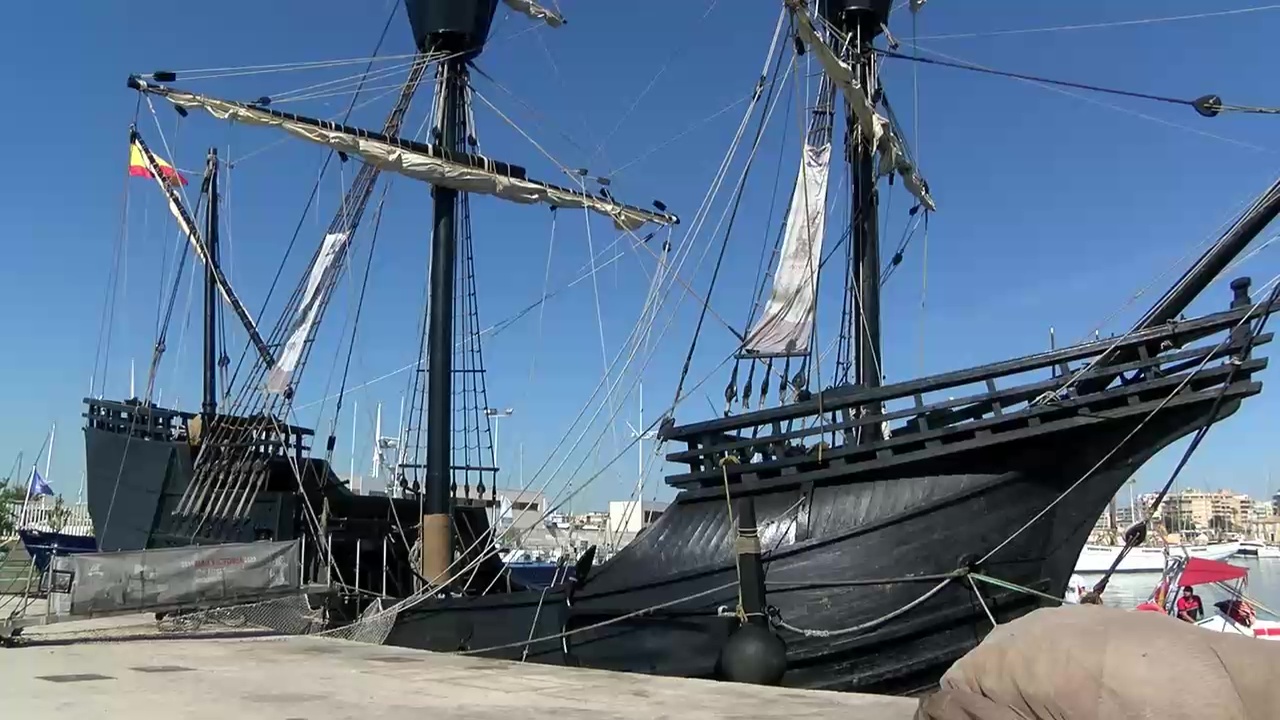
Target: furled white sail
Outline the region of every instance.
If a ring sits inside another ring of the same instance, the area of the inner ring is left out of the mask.
[[[360,156],[364,161],[378,168],[432,184],[465,192],[485,194],[524,204],[543,203],[558,207],[587,209],[610,217],[620,229],[635,230],[650,222],[665,225],[675,224],[679,220],[673,215],[620,204],[585,192],[501,174],[488,167],[479,167],[448,160],[395,143],[341,130],[337,126],[325,127],[252,106],[149,84],[134,77],[138,89],[158,95],[183,108],[204,110],[216,118],[247,124],[277,127],[297,137],[346,153]]]
[[[851,67],[821,38],[808,12],[806,0],[786,0],[795,21],[797,35],[815,56],[826,74],[842,91],[860,127],[880,154],[879,172],[883,174],[896,173],[903,179],[905,187],[929,211],[935,210],[936,206],[922,177],[906,155],[904,142],[893,131],[891,124],[878,113]]]
[[[340,265],[338,261],[345,250],[349,236],[348,231],[326,234],[319,254],[311,268],[294,324],[283,351],[269,375],[267,385],[267,392],[278,394],[285,392],[289,388],[294,373],[301,359],[307,340],[319,318],[319,313],[325,299],[338,278]]]
[[[803,355],[808,353],[816,309],[816,293],[825,225],[826,199],[829,175],[831,144],[827,143],[820,146],[805,145],[785,227],[784,237],[771,293],[764,311],[748,334],[743,346],[744,354],[763,356],[780,356]]]
[[[534,19],[544,21],[548,26],[559,27],[565,22],[562,16],[530,0],[505,0],[505,4],[512,9]]]

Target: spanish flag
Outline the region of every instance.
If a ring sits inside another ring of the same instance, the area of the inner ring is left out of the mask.
[[[152,178],[153,175],[149,168],[144,153],[136,141],[131,143],[129,169],[129,176]],[[166,161],[154,155],[152,155],[162,175],[170,184],[187,186],[188,181]]]

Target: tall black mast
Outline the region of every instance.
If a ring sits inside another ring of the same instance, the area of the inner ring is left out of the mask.
[[[875,165],[873,139],[857,132],[858,124],[850,108],[846,113],[847,140],[846,144],[851,170],[852,205],[850,235],[852,248],[853,312],[850,319],[856,352],[855,383],[864,388],[879,387],[882,378],[880,316],[880,262],[879,258],[877,169]],[[845,34],[849,42],[849,60],[855,71],[856,79],[874,103],[879,88],[872,43],[885,27],[891,7],[891,0],[824,0],[821,10],[826,20]],[[868,424],[860,431],[860,439],[864,442],[880,439],[879,424]],[[879,414],[879,407],[866,408],[867,414]]]
[[[211,148],[208,155],[206,175],[208,204],[206,218],[206,230],[204,234],[207,260],[205,270],[203,388],[202,413],[206,421],[212,420],[217,408],[217,396],[216,377],[218,354],[216,330],[219,301],[216,274],[219,262],[218,187],[218,161],[216,148]]]
[[[422,574],[426,579],[446,583],[453,556],[451,520],[453,499],[452,480],[452,367],[454,351],[453,329],[459,192],[438,185],[434,189],[433,226],[429,288],[429,316],[427,366],[428,382],[426,423],[427,449],[425,486],[422,490]],[[467,135],[467,64],[483,50],[496,7],[496,0],[411,0],[405,4],[419,50],[446,56],[438,65],[436,144],[449,151],[464,152]]]

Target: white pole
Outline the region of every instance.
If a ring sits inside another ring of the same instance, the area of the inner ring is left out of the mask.
[[[56,432],[56,421],[51,427],[49,444],[48,449],[48,453],[46,456],[46,469],[44,478],[46,483],[48,483],[51,476],[51,463],[54,447],[54,443]]]
[[[354,487],[356,480],[355,473],[357,430],[357,419],[358,401],[354,401],[352,411],[352,431],[350,453],[350,468],[348,481],[354,492],[356,487]]]
[[[523,493],[526,488],[523,470],[523,444],[521,441],[518,445],[519,467],[519,479],[521,492]]]
[[[400,406],[398,418],[398,425],[396,435],[397,439],[396,444],[395,462],[390,483],[394,489],[393,496],[399,496],[398,484],[402,466],[405,448],[407,444],[407,438],[405,434],[404,422],[405,414],[405,397],[403,391],[400,396]]]
[[[638,457],[637,503],[641,510],[641,524],[643,524],[643,507],[642,503],[643,499],[644,483],[644,434],[643,383],[641,379],[638,390],[639,396],[639,424],[638,428],[639,436],[637,441]]]
[[[513,408],[497,409],[499,408],[485,408],[485,414],[492,422],[494,444],[493,445],[493,463],[495,471],[494,478],[494,482],[495,490],[499,482],[498,474],[499,460],[499,421],[512,416],[514,412]]]
[[[38,460],[33,464],[31,473],[29,476],[22,506],[20,510],[17,529],[23,529],[25,526],[27,511],[31,494],[31,487],[35,472],[37,472]]]
[[[380,475],[381,455],[381,442],[382,430],[381,411],[382,403],[380,402],[376,405],[373,462],[371,472],[371,478],[375,480],[379,479]]]
[[[133,358],[131,358],[130,371],[130,385],[129,396],[131,399],[137,397],[135,387],[135,362]]]

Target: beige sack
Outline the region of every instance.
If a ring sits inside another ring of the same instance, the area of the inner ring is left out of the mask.
[[[942,678],[939,691],[921,700],[915,720],[1275,720],[1280,717],[1280,643],[1207,630],[1162,614],[1092,606],[1068,606],[1040,609],[994,630],[980,645],[956,662]]]

